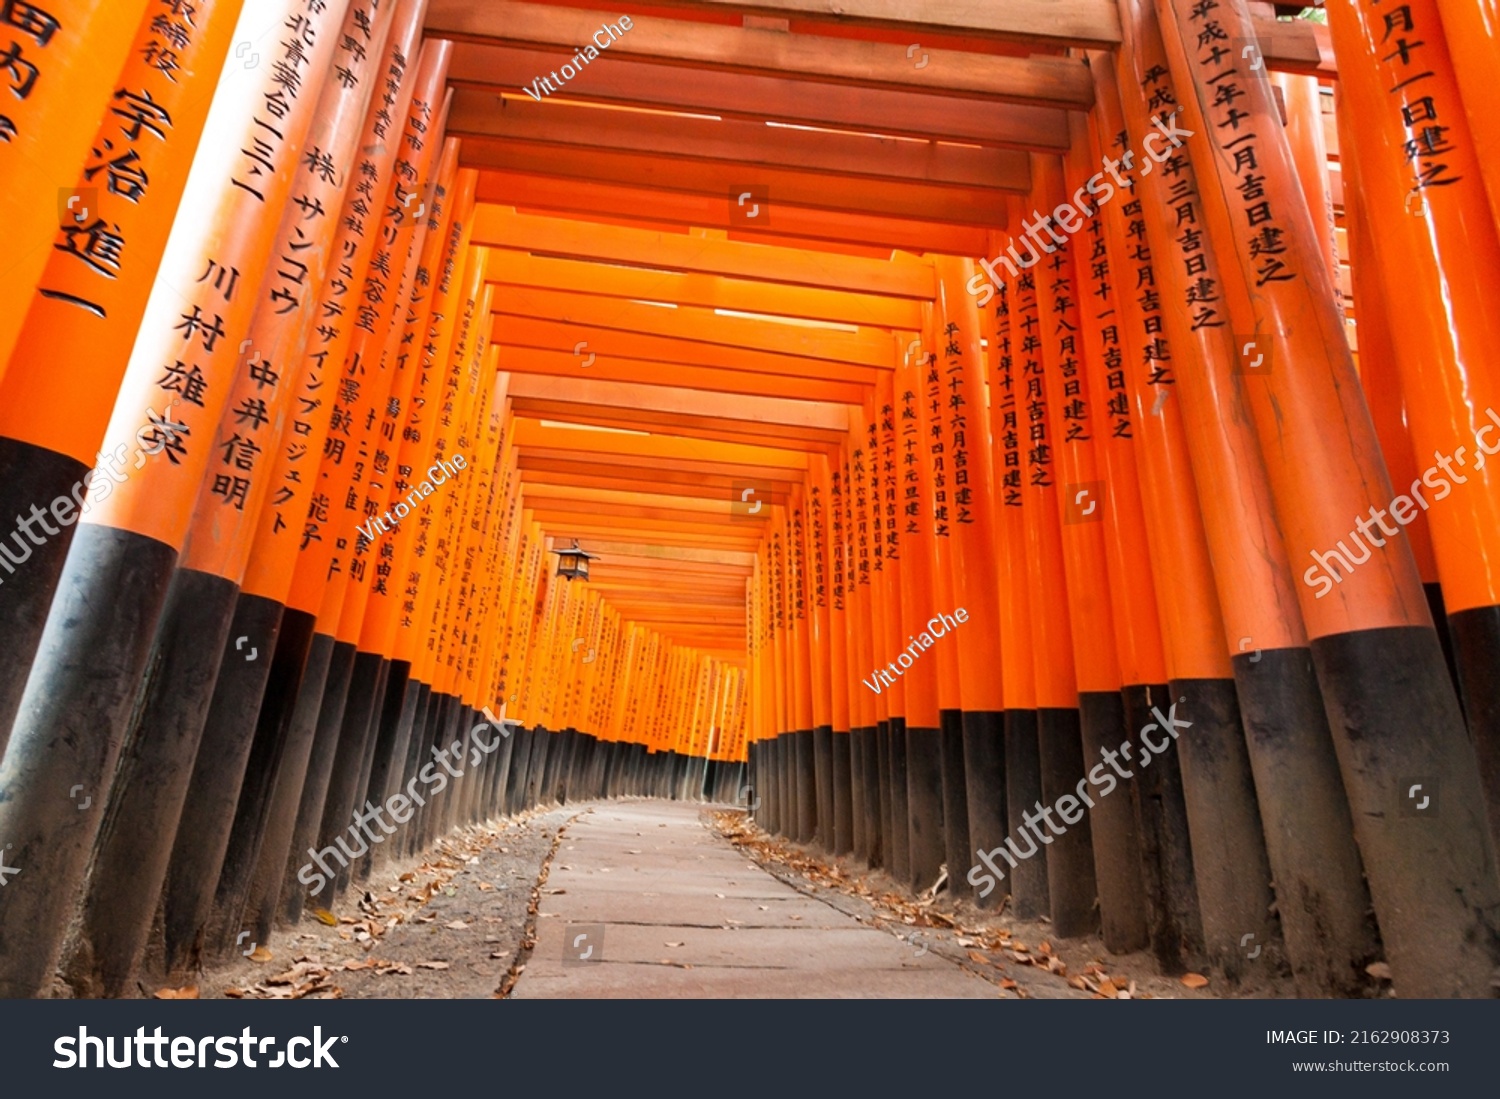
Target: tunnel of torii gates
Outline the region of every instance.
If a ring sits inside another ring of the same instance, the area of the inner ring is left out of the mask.
[[[1309,14],[1236,0],[667,1],[606,11],[495,0],[6,0],[0,12],[0,819],[0,995],[138,995],[361,890],[374,866],[421,851],[452,829],[553,802],[637,794],[743,804],[763,828],[881,868],[915,890],[934,886],[1071,935],[1237,980],[1252,935],[1308,995],[1359,995],[1382,959],[1400,996],[1487,996],[1500,952],[1500,687],[1500,463],[1486,464],[1500,420],[1500,119],[1487,94],[1500,62],[1497,0],[1333,0]]]

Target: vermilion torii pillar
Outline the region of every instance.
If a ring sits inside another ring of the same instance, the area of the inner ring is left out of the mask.
[[[138,31],[85,161],[70,190],[60,192],[57,227],[28,308],[24,309],[8,371],[0,359],[0,516],[11,517],[75,493],[81,499],[94,462],[111,469],[127,461],[126,453],[97,454],[194,156],[243,0],[210,0],[194,5],[190,18],[155,0]],[[75,527],[70,520],[38,546],[15,534],[16,544],[0,544],[0,628],[7,638],[7,658],[0,666],[0,755],[4,748]],[[68,84],[69,125],[80,116],[77,83]],[[7,196],[26,193],[27,180],[6,171]],[[28,213],[45,212],[48,203],[33,198]],[[105,27],[128,5],[111,6]]]
[[[4,376],[14,346],[30,308],[34,289],[48,262],[60,222],[80,216],[80,205],[68,203],[100,118],[135,39],[149,0],[47,0],[37,3],[6,3],[0,16],[0,175],[7,183],[0,197],[0,224],[7,226],[7,268],[0,279],[0,377]],[[175,64],[175,45],[151,43],[149,49],[162,67]],[[83,220],[96,236],[111,233],[110,225],[92,211]],[[118,241],[95,240],[106,263],[118,254]]]
[[[1168,150],[1159,169],[1136,179],[1164,299],[1181,305],[1165,313],[1172,344],[1197,365],[1178,374],[1181,406],[1226,631],[1224,645],[1230,652],[1260,814],[1242,813],[1237,826],[1215,830],[1242,848],[1257,849],[1255,835],[1263,831],[1286,953],[1300,989],[1307,995],[1354,994],[1364,983],[1363,968],[1374,949],[1368,895],[1305,634],[1252,423],[1244,411],[1238,354],[1224,299],[1223,279],[1216,250],[1204,227],[1194,172],[1182,150]],[[1130,48],[1116,63],[1125,86],[1146,88],[1162,114],[1174,108],[1177,97],[1151,11],[1142,5],[1140,18],[1128,23]],[[1249,879],[1224,890],[1231,925],[1218,935],[1217,962],[1232,974],[1246,969],[1240,937],[1271,931],[1250,916],[1265,910],[1264,886]],[[1153,131],[1143,95],[1131,95],[1124,105],[1132,136]],[[1211,812],[1222,819],[1222,798]]]
[[[63,914],[79,886],[104,810],[119,753],[199,485],[212,455],[208,441],[223,412],[267,261],[316,101],[331,60],[346,3],[279,0],[255,7],[245,32],[258,34],[267,23],[280,31],[278,54],[308,82],[289,88],[276,65],[224,68],[182,202],[195,215],[187,229],[172,238],[162,260],[105,439],[105,452],[134,448],[138,461],[109,491],[96,479],[67,560],[0,774],[9,797],[0,807],[0,823],[38,887],[9,893],[0,921],[0,995],[35,995],[48,979],[68,923]],[[92,800],[88,811],[56,796],[56,790],[81,787]]]
[[[1342,578],[1337,595],[1323,598],[1312,580],[1297,587],[1383,941],[1397,982],[1409,996],[1487,996],[1497,955],[1500,884],[1475,759],[1409,548],[1395,538]],[[1224,254],[1228,302],[1238,330],[1250,333],[1274,356],[1272,372],[1246,387],[1288,558],[1297,563],[1351,541],[1356,521],[1395,500],[1343,334],[1340,315],[1264,74],[1228,48],[1232,40],[1253,38],[1244,0],[1221,0],[1211,6],[1161,0],[1158,5],[1170,66],[1182,97],[1188,148],[1196,163],[1210,232]],[[1408,809],[1412,787],[1430,783],[1441,789],[1442,813],[1430,817]],[[1439,160],[1422,161],[1416,181],[1436,179]]]
[[[191,780],[193,799],[213,807],[204,813],[189,805],[186,836],[195,847],[218,853],[230,822],[224,806],[233,803],[280,626],[280,604],[243,604],[239,590],[259,513],[269,495],[272,470],[296,385],[288,366],[298,361],[316,319],[318,288],[333,253],[336,214],[350,175],[328,170],[333,157],[351,160],[371,88],[373,63],[351,51],[360,20],[372,20],[383,35],[395,2],[384,0],[384,12],[364,0],[355,0],[345,19],[334,62],[356,80],[324,84],[272,252],[271,275],[253,289],[257,298],[245,341],[250,345],[229,382],[229,396],[212,441],[213,453],[194,504],[187,541],[165,603],[153,656],[157,672],[137,702],[119,779],[111,791],[110,811],[114,823],[94,857],[73,979],[80,988],[100,982],[107,996],[128,991],[154,913]],[[227,693],[240,738],[224,737],[222,722],[213,722],[205,752],[198,751],[215,695]],[[245,660],[250,651],[267,653],[267,659]]]
[[[1493,306],[1500,279],[1500,235],[1484,221],[1486,172],[1498,172],[1475,143],[1485,125],[1468,126],[1450,58],[1472,50],[1442,34],[1433,3],[1413,3],[1393,16],[1397,27],[1367,4],[1342,4],[1329,11],[1335,44],[1352,69],[1343,100],[1358,132],[1354,138],[1361,157],[1356,177],[1370,257],[1376,261],[1360,280],[1378,279],[1386,301],[1401,305],[1387,317],[1416,468],[1393,485],[1400,491],[1450,452],[1451,492],[1433,492],[1426,518],[1432,536],[1454,657],[1470,730],[1478,756],[1492,837],[1500,841],[1500,692],[1493,672],[1500,649],[1500,581],[1490,563],[1500,551],[1500,466],[1489,461],[1488,450],[1500,424],[1500,373],[1493,364],[1500,323]],[[1423,29],[1419,68],[1412,72],[1392,43],[1414,41],[1403,25],[1407,18]]]
[[[1123,380],[1137,456],[1141,503],[1149,519],[1146,532],[1168,678],[1164,699],[1149,683],[1143,691],[1126,691],[1127,730],[1132,736],[1157,719],[1150,708],[1188,697],[1176,684],[1191,683],[1195,697],[1233,693],[1232,674],[1223,643],[1223,626],[1180,413],[1173,403],[1177,377],[1141,201],[1129,191],[1130,172],[1117,202],[1101,203],[1105,244],[1118,293],[1123,353]],[[1131,787],[1142,851],[1152,950],[1169,973],[1203,964],[1203,931],[1178,741],[1136,774]],[[1130,148],[1112,68],[1094,66],[1095,108],[1089,119],[1094,163],[1122,165]]]
[[[944,834],[942,704],[945,694],[957,718],[956,667],[944,667],[944,649],[936,650],[936,639],[923,640],[924,623],[941,604],[931,447],[932,439],[924,424],[927,396],[928,352],[908,346],[895,373],[895,433],[897,456],[896,479],[902,582],[896,597],[899,607],[896,653],[906,690],[905,751],[909,866],[904,880],[915,890],[933,888],[946,857]],[[951,647],[945,650],[951,666]]]
[[[998,823],[1019,848],[1024,810],[1041,797],[1041,775],[1037,733],[1037,684],[1031,625],[1032,588],[1027,574],[1022,395],[1026,392],[1017,363],[1016,278],[1002,273],[991,300],[981,298],[982,324],[990,349],[989,412],[997,507],[996,538],[1004,724],[1005,816]],[[1047,913],[1050,902],[1047,863],[1044,858],[1027,858],[1008,868],[1008,881],[986,881],[979,870],[969,870],[979,905],[998,907],[1009,893],[1013,910],[1023,919]],[[993,849],[976,845],[976,853]]]
[[[974,889],[967,877],[976,850],[988,850],[1002,842],[1005,832],[1004,711],[1000,627],[1000,603],[989,421],[987,416],[980,312],[974,298],[962,290],[975,273],[972,261],[934,256],[942,343],[936,350],[942,385],[942,416],[946,420],[953,550],[953,586],[968,614],[961,637],[955,638],[960,677],[963,767],[968,848],[954,858],[952,837],[949,843],[950,888],[958,894]],[[951,614],[953,607],[937,608]]]

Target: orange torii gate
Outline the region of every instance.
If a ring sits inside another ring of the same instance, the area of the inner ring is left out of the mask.
[[[0,994],[38,995],[58,966],[75,993],[111,995],[178,976],[342,900],[387,859],[417,854],[457,827],[547,804],[634,794],[743,804],[764,829],[883,870],[908,889],[948,891],[1124,953],[1149,947],[1161,970],[1243,978],[1248,934],[1306,995],[1362,995],[1369,961],[1384,957],[1402,996],[1483,996],[1495,957],[1500,765],[1492,668],[1496,648],[1493,300],[1500,269],[1495,120],[1484,99],[1493,4],[1328,2],[1328,22],[1272,20],[1243,0],[920,6],[686,0],[646,13],[546,105],[518,91],[599,25],[604,13],[510,0],[203,0],[175,24],[163,2],[4,5],[0,52],[0,149],[17,256],[0,309],[0,625],[0,828],[21,871],[0,908]],[[274,41],[275,65],[237,65],[228,45]],[[892,33],[919,29],[931,64],[917,66]]]

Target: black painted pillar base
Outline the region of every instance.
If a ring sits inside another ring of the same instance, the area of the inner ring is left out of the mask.
[[[1008,892],[997,883],[982,898],[969,875],[973,871],[976,880],[982,881],[983,868],[976,869],[978,851],[988,851],[1001,845],[1008,830],[1006,810],[1004,715],[997,711],[966,711],[962,714],[963,730],[964,771],[967,793],[969,845],[959,863],[950,865],[950,876],[957,896],[970,896],[981,909],[996,909]]]
[[[392,661],[386,689],[386,697],[375,735],[370,769],[360,804],[380,808],[382,813],[389,799],[399,791],[404,779],[404,770],[423,685],[411,678],[411,664],[406,661]],[[397,856],[399,842],[386,839],[356,871],[356,881],[364,882],[376,869]],[[404,827],[392,822],[393,827]]]
[[[6,883],[0,910],[0,998],[25,998],[40,995],[50,982],[103,817],[122,746],[178,555],[172,547],[133,533],[86,524],[75,533],[0,770],[0,836],[6,864],[20,871]]]
[[[890,844],[890,861],[885,869],[896,881],[911,883],[912,873],[910,827],[907,731],[904,717],[892,717],[889,722],[888,741],[890,816],[889,826]]]
[[[1072,825],[1056,819],[1056,829],[1064,829],[1046,845],[1052,923],[1058,934],[1070,938],[1092,934],[1099,928],[1095,902],[1097,896],[1090,819],[1085,813]],[[1041,809],[1050,809],[1063,795],[1074,794],[1084,774],[1079,712],[1076,708],[1039,707],[1037,714],[1042,786]],[[1055,832],[1053,823],[1040,818],[1032,830],[1044,836]],[[1026,807],[1027,813],[1038,814],[1038,805]],[[1056,809],[1043,816],[1059,817]]]
[[[1019,919],[1034,919],[1050,912],[1051,902],[1047,859],[1035,857],[1035,852],[1023,859],[1018,856],[1026,850],[1030,831],[1023,818],[1043,796],[1042,769],[1038,735],[1038,719],[1036,710],[1006,709],[1005,714],[1005,730],[1008,833],[1006,843],[1017,859],[1013,868],[1005,858],[996,859],[996,867],[1008,876],[1012,911]],[[1029,843],[1040,847],[1032,837]]]
[[[1369,986],[1364,967],[1378,956],[1378,938],[1347,801],[1308,648],[1245,652],[1232,658],[1236,684],[1287,957],[1300,997],[1353,997]]]
[[[129,990],[148,935],[183,810],[238,594],[235,585],[222,577],[181,568],[173,576],[154,645],[147,678],[133,712],[93,858],[74,954],[67,967],[68,982],[79,996],[120,996]],[[245,723],[244,750],[229,759],[204,759],[206,766],[231,771],[224,782],[237,792],[254,718]],[[234,793],[221,808],[219,835],[227,837]],[[280,606],[266,604],[272,636],[280,616]],[[222,844],[210,853],[216,872]],[[267,663],[274,643],[258,637],[265,646]]]
[[[1316,639],[1311,645],[1375,910],[1397,994],[1403,998],[1491,997],[1493,973],[1500,960],[1500,882],[1477,755],[1445,673],[1437,634],[1428,626],[1368,630]],[[1481,656],[1455,648],[1464,682],[1470,681],[1469,664]],[[1423,802],[1430,787],[1437,799]]]
[[[433,753],[440,750],[448,730],[456,718],[459,701],[447,692],[432,691],[423,725],[419,728],[414,725],[412,741],[408,758],[408,787],[414,795],[413,817],[398,838],[398,852],[406,858],[425,849],[428,835],[433,831],[432,818],[441,808],[441,803],[433,804],[446,793],[447,776]]]
[[[511,738],[515,743],[511,760],[511,771],[508,783],[506,798],[506,816],[516,816],[525,809],[525,790],[530,760],[532,736],[529,729],[524,727],[515,727]]]
[[[872,800],[874,834],[871,845],[872,867],[890,868],[894,860],[894,840],[891,826],[894,814],[891,802],[893,784],[890,773],[891,722],[887,719],[879,722],[873,732],[871,743],[874,751],[867,751],[867,760],[873,760],[875,771],[873,777],[876,784],[875,796]]]
[[[834,731],[832,735],[832,771],[833,789],[832,793],[833,833],[832,853],[837,856],[849,854],[853,849],[854,808],[853,804],[852,757],[852,734],[848,731]]]
[[[812,730],[798,730],[791,735],[795,755],[793,769],[795,783],[797,812],[795,839],[801,843],[812,843],[816,837],[817,821],[817,793],[814,734]]]
[[[334,642],[330,656],[330,665],[319,707],[312,749],[302,788],[278,905],[278,923],[296,925],[308,900],[310,889],[323,869],[310,861],[320,852],[317,842],[329,779],[337,749],[352,678],[355,650],[351,643]],[[313,900],[315,904],[326,905],[331,898],[331,881],[327,881]],[[188,959],[181,955],[168,958],[173,968]]]
[[[848,741],[849,751],[849,794],[851,813],[851,853],[856,860],[868,863],[870,842],[868,827],[864,760],[865,740],[859,727],[850,729]]]
[[[1128,793],[1116,788],[1120,780],[1107,765],[1105,751],[1117,753],[1127,737],[1123,695],[1118,691],[1079,693],[1079,707],[1083,773],[1104,780],[1097,783],[1087,779],[1075,795],[1093,802],[1091,809],[1085,800],[1084,809],[1090,817],[1095,874],[1099,899],[1101,934],[1107,950],[1118,955],[1144,949],[1149,945],[1145,892],[1141,872],[1141,853],[1132,801]]]
[[[1133,767],[1131,761],[1122,760],[1119,767],[1133,774],[1128,780],[1142,856],[1142,878],[1147,901],[1148,928],[1152,953],[1165,974],[1175,975],[1204,966],[1202,925],[1194,876],[1190,833],[1175,744],[1146,768]],[[1125,686],[1122,690],[1130,742],[1138,744],[1141,730],[1155,721],[1150,708],[1174,697],[1166,685]]]
[[[266,814],[266,825],[252,863],[243,906],[243,921],[257,943],[268,941],[274,925],[302,794],[312,754],[320,706],[328,679],[335,641],[330,636],[314,634],[316,616],[287,608],[283,616],[278,648],[295,645],[291,638],[305,634],[308,654],[297,682],[283,681],[277,664],[273,664],[266,700],[286,698],[291,717]],[[224,888],[235,889],[242,850],[232,835],[221,882]]]
[[[1468,727],[1474,744],[1492,839],[1500,843],[1500,672],[1500,607],[1490,606],[1457,612],[1447,618],[1448,632],[1453,640],[1453,658],[1458,674]]]
[[[39,446],[8,438],[0,438],[0,512],[7,534],[0,563],[0,637],[4,638],[3,657],[0,661],[0,759],[4,756],[6,746],[76,529],[77,511],[71,512],[75,525],[61,526],[48,514],[45,521],[59,532],[50,536],[33,520],[29,527],[44,543],[37,547],[12,525],[13,520],[29,519],[35,506],[47,513],[57,497],[82,498],[87,490],[80,487],[90,468],[73,458]]]
[[[279,609],[279,626],[268,676],[260,682],[238,666],[233,651],[227,651],[199,756],[200,764],[212,745],[222,741],[218,728],[230,715],[243,714],[254,720],[255,728],[227,836],[217,866],[212,899],[200,919],[208,922],[205,941],[213,955],[223,954],[234,948],[240,931],[248,929],[245,915],[262,846],[273,827],[273,802],[293,732],[300,686],[308,669],[316,619],[309,615],[290,613],[262,598],[241,594],[241,602],[262,602]],[[189,812],[185,810],[178,840],[191,828]],[[189,808],[199,795],[196,780],[189,792]],[[232,642],[244,635],[237,624],[231,631]],[[295,802],[288,813],[287,830],[295,819]],[[260,663],[246,662],[245,669]]]
[[[1171,680],[1176,721],[1192,721],[1191,728],[1177,728],[1176,744],[1190,829],[1205,948],[1210,964],[1235,983],[1255,964],[1241,943],[1245,935],[1267,944],[1280,939],[1279,926],[1272,913],[1271,874],[1234,682],[1230,679]],[[1159,705],[1153,713],[1150,748],[1171,734],[1172,711],[1169,705]]]
[[[823,850],[832,852],[834,846],[834,816],[833,811],[834,791],[832,729],[830,725],[816,726],[813,731],[816,825],[813,839]]]
[[[945,862],[948,868],[949,896],[955,898],[968,895],[970,888],[965,878],[973,857],[969,836],[967,788],[964,766],[963,715],[959,710],[942,710],[940,714],[941,744],[941,770],[945,851]]]
[[[779,769],[779,779],[781,787],[782,805],[780,834],[789,840],[794,840],[798,837],[799,817],[798,785],[796,772],[797,762],[796,734],[787,731],[778,737]]]
[[[349,884],[354,861],[368,857],[369,840],[355,822],[357,789],[372,728],[377,725],[389,663],[378,654],[357,651],[343,726],[325,798],[324,811],[319,831],[319,848],[339,852],[332,892],[324,891],[328,900],[338,897]]]
[[[943,740],[941,728],[914,727],[908,724],[905,729],[907,775],[908,871],[905,881],[917,892],[933,887],[946,857],[944,833]]]

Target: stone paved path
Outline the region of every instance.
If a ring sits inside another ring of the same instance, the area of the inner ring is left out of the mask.
[[[517,998],[747,998],[751,997],[864,998],[996,998],[999,989],[932,953],[920,953],[891,934],[862,925],[852,917],[800,893],[753,865],[705,824],[703,806],[647,801],[600,804],[568,825],[542,892],[534,950],[511,995]]]

